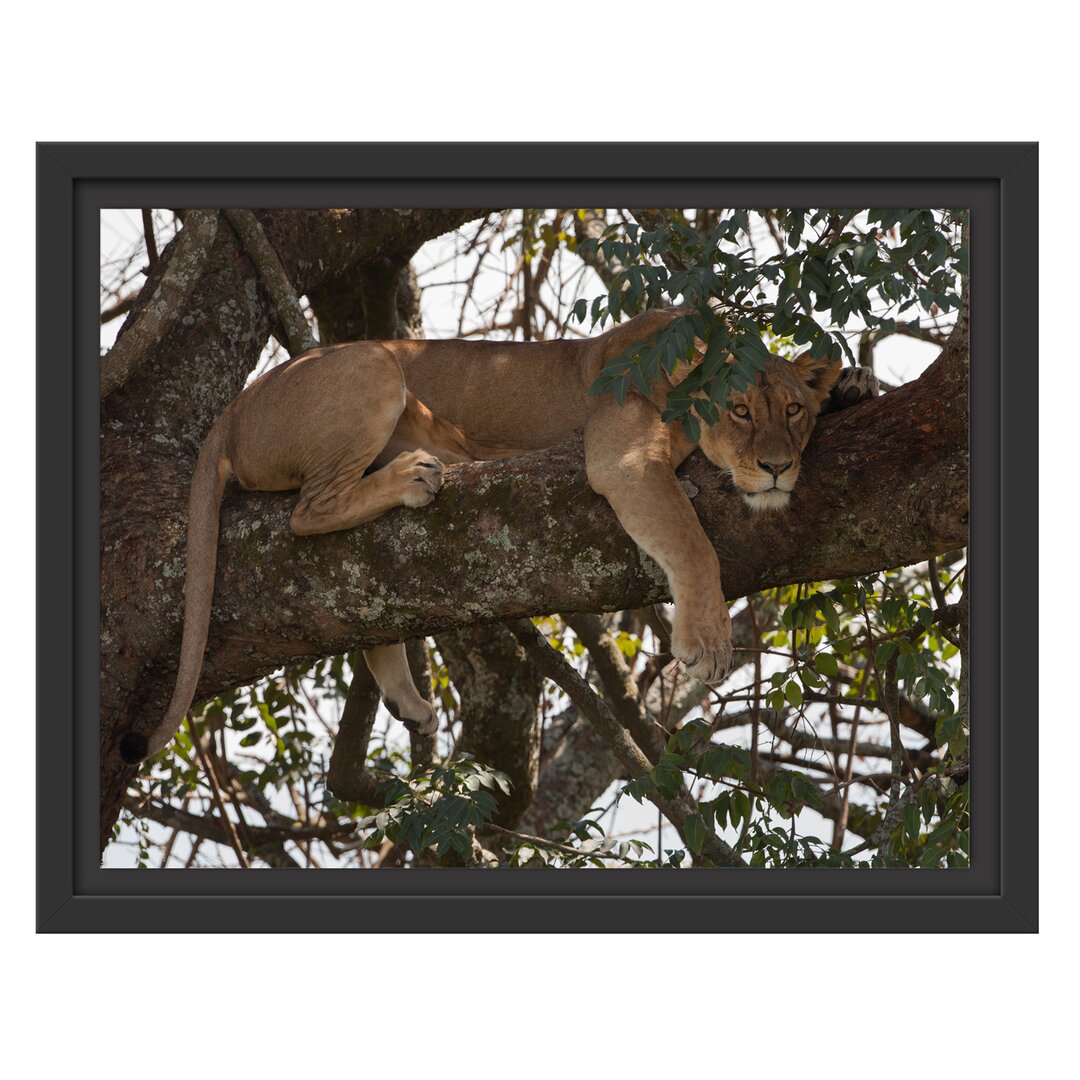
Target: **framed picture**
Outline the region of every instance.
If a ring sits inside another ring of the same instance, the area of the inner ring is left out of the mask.
[[[1037,807],[1013,794],[1037,762],[1036,688],[1022,687],[1010,661],[1035,641],[1035,595],[1002,587],[1008,568],[1036,562],[1036,329],[1016,316],[1036,302],[1037,147],[1032,144],[305,145],[48,144],[38,147],[38,294],[39,472],[38,926],[40,930],[1033,931],[1037,924]],[[1030,374],[1003,399],[1004,356],[1024,353]]]

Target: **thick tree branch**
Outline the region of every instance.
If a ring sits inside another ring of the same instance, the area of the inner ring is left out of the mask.
[[[254,263],[273,303],[277,321],[285,337],[284,344],[292,357],[316,347],[318,343],[303,313],[297,295],[277,253],[251,210],[235,208],[223,211],[230,225],[240,238],[245,250]]]
[[[361,656],[358,652],[349,659],[353,677],[348,691],[337,734],[335,738],[326,780],[327,789],[340,799],[373,806],[382,804],[380,789],[386,785],[388,778],[385,773],[366,768],[369,742],[380,701],[380,691]]]
[[[624,773],[619,760],[597,730],[573,708],[575,719],[566,733],[562,736],[540,774],[537,792],[519,826],[523,830],[544,835],[559,821],[574,822],[585,816],[608,787]]]
[[[294,495],[226,494],[214,614],[201,695],[249,682],[290,661],[348,651],[355,647],[533,614],[631,609],[667,598],[665,577],[628,539],[607,504],[587,487],[579,442],[545,454],[451,467],[441,496],[425,511],[398,510],[354,531],[297,539],[287,526]],[[180,628],[186,496],[193,454],[213,417],[242,386],[270,326],[252,267],[231,230],[218,230],[209,270],[196,286],[186,319],[171,323],[150,361],[102,406],[102,838],[107,838],[130,773],[119,766],[115,733],[137,715],[159,714],[171,690]],[[728,599],[778,584],[860,574],[908,564],[967,543],[967,320],[962,316],[941,356],[921,378],[888,396],[822,419],[806,455],[803,481],[784,515],[753,515],[714,466],[695,454],[680,473],[704,528],[718,550]],[[306,293],[356,261],[400,255],[416,242],[469,216],[467,211],[293,211],[258,215],[298,290]],[[134,310],[137,321],[173,260],[183,232],[164,252]]]
[[[594,665],[607,701],[612,712],[653,764],[657,762],[663,752],[665,737],[648,713],[640,697],[631,671],[614,640],[595,615],[580,613],[567,616],[566,621],[588,651]]]
[[[398,510],[350,532],[297,539],[287,526],[294,495],[226,494],[214,616],[200,696],[252,681],[286,662],[349,651],[361,643],[379,643],[509,618],[555,612],[626,610],[667,599],[665,576],[628,539],[607,504],[588,489],[579,443],[559,450],[496,462],[451,466],[440,498],[423,511]],[[695,453],[680,473],[702,524],[718,550],[728,599],[781,584],[864,574],[917,562],[967,543],[967,319],[961,317],[946,349],[921,378],[886,396],[822,419],[804,459],[804,478],[783,515],[753,514],[711,464]],[[178,599],[183,579],[183,517],[155,516],[153,540],[164,553],[152,576],[166,586],[153,594],[162,632],[153,668],[141,667],[140,709],[159,712],[171,689],[182,607]],[[117,490],[128,500],[146,491],[130,485]],[[177,476],[175,499],[184,497],[183,477]],[[103,671],[103,697],[115,670]]]

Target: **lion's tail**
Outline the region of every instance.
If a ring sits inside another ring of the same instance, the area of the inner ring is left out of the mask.
[[[216,567],[220,509],[225,482],[231,473],[230,465],[224,454],[223,434],[215,424],[201,449],[191,484],[188,514],[183,630],[176,684],[164,718],[148,737],[129,730],[120,741],[120,753],[125,762],[136,763],[158,752],[170,742],[186,716],[196,692],[208,635]]]

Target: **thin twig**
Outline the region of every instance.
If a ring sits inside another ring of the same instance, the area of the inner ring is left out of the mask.
[[[862,707],[857,707],[854,714],[851,724],[844,776],[842,801],[839,814],[834,824],[833,848],[841,851],[843,843],[843,838],[846,832],[850,806],[850,794],[852,785],[854,762],[856,751],[858,727]]]
[[[213,799],[222,823],[222,826],[242,868],[249,869],[250,865],[241,844],[234,824],[226,811],[222,794],[216,776],[207,756],[194,721],[189,717],[186,723],[201,766],[207,778]]]
[[[147,252],[148,264],[150,271],[154,268],[159,258],[156,243],[153,220],[153,209],[142,208],[141,212],[145,243]]]
[[[752,722],[750,756],[750,781],[756,784],[760,782],[759,771],[759,743],[761,708],[761,693],[762,673],[761,652],[754,651],[754,690],[751,708]],[[754,596],[747,596],[748,611],[751,623],[754,642],[759,642],[759,627]]]
[[[594,851],[583,851],[561,843],[537,836],[519,832],[490,823],[485,823],[480,831],[492,831],[539,847],[543,846],[577,858],[594,858],[609,859],[624,862],[631,865],[637,865],[637,861],[613,852],[600,850]]]
[[[136,291],[118,300],[111,306],[102,310],[99,316],[99,323],[103,325],[122,315],[126,314],[134,305],[138,299],[141,291]]]

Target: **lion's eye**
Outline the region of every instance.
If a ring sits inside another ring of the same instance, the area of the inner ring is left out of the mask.
[[[750,410],[744,405],[737,405],[732,409],[732,413],[737,417],[741,419],[747,419],[750,415]]]
[[[794,402],[790,402],[787,407],[787,416],[794,416],[802,410],[801,404]]]

